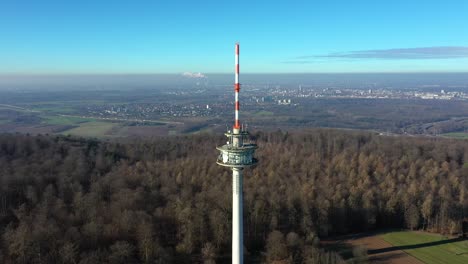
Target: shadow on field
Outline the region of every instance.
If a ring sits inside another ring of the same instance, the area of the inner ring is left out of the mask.
[[[375,256],[371,256],[369,253],[369,259],[370,263],[378,262],[381,263],[387,263],[387,262],[391,263],[391,261],[397,258],[407,257],[407,254],[403,252],[394,252],[392,253],[383,255]]]
[[[370,255],[389,252],[400,250],[405,250],[421,248],[435,246],[440,245],[457,242],[467,240],[466,238],[460,238],[462,237],[458,238],[443,240],[425,243],[411,245],[401,246],[396,246],[385,248],[380,249],[368,250],[368,255]]]

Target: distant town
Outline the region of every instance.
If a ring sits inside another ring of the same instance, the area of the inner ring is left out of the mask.
[[[241,119],[251,130],[292,130],[318,127],[369,130],[387,135],[416,135],[462,137],[468,136],[468,84],[464,74],[391,75],[283,75],[249,76],[241,86],[240,101]],[[87,136],[105,137],[173,135],[226,130],[234,114],[234,91],[230,76],[216,76],[191,78],[172,75],[173,81],[156,80],[142,82],[135,76],[132,84],[119,84],[117,79],[113,83],[91,80],[78,86],[59,84],[17,86],[5,83],[0,91],[0,131],[28,133],[56,133]],[[38,87],[48,87],[44,91]]]
[[[436,90],[438,85],[424,86],[419,89],[409,90],[398,90],[391,88],[358,89],[354,88],[320,88],[300,85],[296,88],[282,87],[278,85],[273,87],[255,86],[247,86],[245,89],[249,91],[243,95],[242,108],[248,110],[253,109],[262,110],[277,106],[297,106],[309,99],[325,99],[329,98],[342,99],[389,99],[428,100],[468,100],[468,94],[464,91],[458,91],[451,88],[449,92],[444,89]],[[199,96],[204,93],[208,94],[213,91],[202,89],[196,89],[179,92],[166,92],[175,100],[170,100],[166,102],[142,103],[100,104],[85,104],[81,106],[81,113],[87,117],[94,117],[122,119],[133,119],[142,120],[164,117],[205,117],[222,116],[232,112],[232,104],[222,99],[231,95],[228,89],[222,94],[214,94],[217,96],[207,101],[203,100],[199,103],[189,102],[178,102],[177,97],[185,97]],[[429,92],[427,88],[431,88]]]

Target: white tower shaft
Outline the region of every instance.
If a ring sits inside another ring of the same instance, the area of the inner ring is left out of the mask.
[[[243,174],[241,168],[233,168],[233,201],[232,236],[232,264],[243,264]]]

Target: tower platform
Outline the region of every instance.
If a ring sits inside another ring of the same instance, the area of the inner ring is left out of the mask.
[[[252,143],[249,138],[249,133],[245,131],[236,131],[232,132],[228,131],[225,135],[227,136],[229,140],[226,145],[220,146],[216,148],[220,151],[220,153],[217,160],[217,164],[222,166],[234,168],[243,168],[252,166],[258,163],[258,160],[254,156],[254,151],[258,148],[256,144]]]

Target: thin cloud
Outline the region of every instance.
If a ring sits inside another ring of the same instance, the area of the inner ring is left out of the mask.
[[[390,49],[374,50],[352,51],[348,52],[332,53],[321,55],[301,56],[292,59],[283,63],[294,63],[299,64],[312,63],[322,61],[325,59],[340,59],[351,60],[368,59],[391,60],[401,60],[406,59],[413,60],[436,59],[447,59],[468,58],[468,47],[460,46],[441,46],[437,47],[430,47],[408,48]]]
[[[185,72],[181,74],[185,77],[192,78],[205,78],[207,77],[203,74],[199,72],[197,73],[188,72]]]

